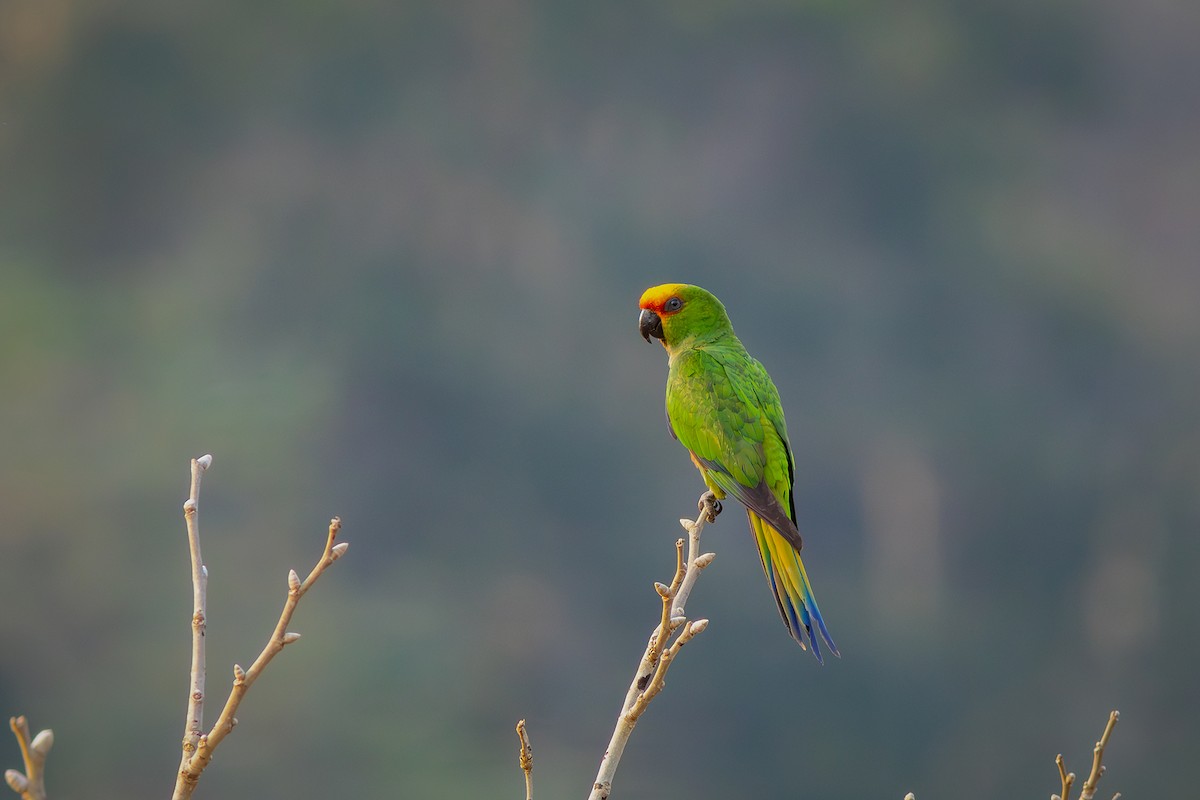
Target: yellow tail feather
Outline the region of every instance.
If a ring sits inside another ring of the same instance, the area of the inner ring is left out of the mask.
[[[764,571],[775,597],[780,614],[794,639],[805,649],[809,643],[818,661],[823,662],[820,644],[813,630],[814,624],[834,655],[840,655],[824,624],[800,555],[783,536],[754,512],[747,510],[750,525],[755,537]]]

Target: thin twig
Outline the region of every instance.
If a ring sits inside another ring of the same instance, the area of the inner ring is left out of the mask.
[[[659,624],[652,633],[628,691],[613,733],[600,765],[589,800],[607,800],[611,791],[611,785],[624,750],[633,729],[650,702],[663,688],[667,671],[682,647],[708,626],[708,619],[688,621],[685,616],[686,602],[700,572],[716,557],[711,553],[699,555],[699,539],[706,523],[715,520],[718,507],[711,493],[706,493],[699,502],[700,512],[696,520],[681,519],[680,523],[689,535],[688,558],[683,557],[683,539],[676,541],[676,572],[670,587],[657,582],[654,587],[662,599],[663,607]],[[668,645],[670,638],[677,630],[679,635]]]
[[[655,587],[662,600],[662,612],[660,624],[651,640],[649,655],[652,662],[656,662],[663,649],[672,630],[671,621],[673,614],[673,599],[677,594],[687,573],[687,566],[683,556],[684,539],[677,539],[675,544],[676,552],[676,571],[669,588],[658,582]],[[681,519],[681,523],[690,522]]]
[[[520,766],[524,773],[526,789],[526,800],[532,800],[532,771],[533,765],[532,748],[526,730],[526,722],[523,718],[516,724],[516,732],[520,740],[519,761]]]
[[[680,649],[696,635],[704,631],[710,622],[706,619],[686,622],[682,625],[683,630],[670,647],[663,655],[645,690],[637,697],[634,704],[630,709],[628,715],[635,720],[642,714],[649,703],[661,690],[665,684],[665,675],[670,666]]]
[[[191,667],[187,708],[180,766],[181,771],[185,769],[196,751],[203,729],[204,694],[206,673],[205,652],[205,642],[207,618],[206,599],[208,574],[201,555],[198,513],[199,491],[203,475],[212,462],[212,454],[207,454],[191,461],[191,479],[189,497],[183,506],[189,546],[193,592],[192,642]]]
[[[1104,774],[1105,769],[1102,763],[1103,754],[1115,726],[1120,716],[1118,710],[1112,710],[1101,738],[1094,746],[1092,767],[1088,777],[1084,782],[1080,791],[1079,800],[1094,800],[1095,793],[1099,779]],[[1063,757],[1060,753],[1055,759],[1061,782],[1062,795],[1052,795],[1052,800],[1070,800],[1069,794],[1077,777],[1074,772],[1067,773]],[[1120,796],[1119,792],[1114,796],[1114,800]]]
[[[10,726],[18,742],[25,768],[25,773],[15,769],[10,769],[5,772],[5,779],[9,786],[25,800],[46,800],[46,793],[44,783],[44,767],[46,758],[53,745],[54,739],[52,731],[48,729],[43,730],[30,740],[30,730],[27,719],[23,715],[10,718]]]
[[[684,519],[679,521],[689,533],[689,546],[687,560],[689,567],[676,593],[673,616],[682,616],[684,608],[701,571],[709,565],[715,557],[714,553],[701,555],[699,551],[700,531],[705,523],[715,522],[720,506],[707,492],[699,501],[699,515],[694,525],[700,526],[694,530],[686,524]]]
[[[1052,799],[1065,800],[1069,797],[1069,793],[1076,779],[1075,773],[1066,773],[1065,764],[1062,754],[1057,754],[1055,761],[1060,775],[1061,787],[1061,795],[1052,795]]]
[[[193,637],[193,661],[192,694],[189,700],[189,726],[193,719],[197,720],[192,752],[188,750],[189,739],[185,738],[185,756],[180,767],[172,800],[185,800],[192,796],[201,774],[211,761],[214,750],[237,724],[235,713],[246,692],[269,662],[287,645],[299,640],[300,634],[287,631],[298,602],[328,567],[346,552],[349,543],[334,544],[341,524],[339,518],[331,519],[323,554],[302,583],[294,570],[289,571],[287,598],[278,621],[267,643],[248,671],[235,664],[233,685],[220,715],[208,733],[201,733],[203,690],[203,624],[198,637]],[[192,495],[184,506],[193,557],[193,584],[206,585],[207,571],[199,561],[198,527],[196,521],[199,482],[197,466],[201,472],[211,463],[210,455],[193,461]],[[199,617],[203,621],[205,597],[201,589],[195,594],[199,599]],[[199,690],[196,682],[197,648],[199,652],[200,677]],[[199,705],[193,717],[193,700]]]
[[[1118,710],[1112,710],[1101,739],[1095,744],[1093,754],[1093,762],[1091,771],[1081,790],[1080,800],[1093,800],[1098,782],[1104,771],[1102,763],[1103,754],[1116,723],[1120,719]]]

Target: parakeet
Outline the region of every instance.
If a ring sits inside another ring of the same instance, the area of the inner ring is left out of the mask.
[[[808,643],[818,661],[824,663],[814,625],[832,653],[841,656],[824,623],[800,555],[802,540],[797,528],[793,498],[794,462],[778,391],[761,363],[749,355],[735,334],[724,306],[715,296],[698,286],[666,283],[646,290],[640,299],[639,331],[648,343],[653,336],[661,341],[668,355],[669,371],[666,388],[666,410],[670,432],[690,453],[705,482],[718,499],[731,495],[744,505],[766,576],[790,635],[805,649]]]

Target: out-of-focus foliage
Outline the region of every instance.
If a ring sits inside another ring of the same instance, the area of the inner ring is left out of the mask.
[[[780,384],[798,457],[797,500],[812,578],[844,658],[818,669],[781,629],[739,514],[730,512],[705,536],[719,556],[688,608],[712,620],[637,731],[618,778],[621,797],[949,797],[967,784],[978,797],[1043,796],[1056,787],[1055,752],[1081,763],[1110,707],[1124,714],[1107,757],[1110,790],[1178,796],[1199,746],[1200,570],[1200,96],[1200,5],[1162,2],[608,2],[94,2],[8,0],[0,19],[0,707],[57,731],[48,784],[54,796],[162,796],[172,783],[185,703],[190,597],[182,511],[189,457],[214,452],[201,512],[210,583],[209,663],[212,694],[259,649],[282,604],[288,567],[308,568],[330,515],[341,514],[352,550],[297,614],[304,641],[271,666],[199,791],[210,797],[520,796],[512,723],[528,718],[541,797],[585,793],[658,604],[650,582],[670,576],[677,517],[689,515],[702,483],[662,423],[663,356],[635,334],[637,295],[665,279],[700,283],[724,298],[740,335]]]

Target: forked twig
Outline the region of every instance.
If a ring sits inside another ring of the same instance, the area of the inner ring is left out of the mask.
[[[181,761],[173,796],[174,800],[190,798],[205,767],[210,763],[213,751],[238,722],[234,715],[244,695],[270,661],[287,645],[299,639],[301,635],[287,630],[298,602],[328,567],[346,552],[349,543],[334,543],[341,524],[337,517],[331,520],[322,557],[302,582],[294,570],[289,571],[287,598],[277,624],[268,641],[248,671],[235,664],[233,686],[217,721],[208,733],[203,732],[206,669],[205,652],[208,571],[201,556],[198,519],[200,486],[203,475],[212,463],[212,455],[206,455],[191,461],[191,479],[189,496],[183,507],[188,536],[193,590],[192,653],[187,711]],[[25,800],[46,800],[44,781],[44,762],[54,742],[53,732],[45,729],[30,740],[28,721],[21,715],[9,720],[21,750],[26,772],[10,769],[4,773],[7,784]]]
[[[9,786],[25,800],[46,800],[46,793],[44,783],[44,766],[46,758],[55,741],[51,729],[43,730],[30,740],[30,730],[27,719],[23,715],[10,718],[10,726],[18,742],[25,768],[25,773],[15,769],[10,769],[5,772],[5,779]]]
[[[1060,800],[1068,800],[1070,791],[1074,784],[1076,777],[1075,773],[1066,771],[1065,764],[1062,754],[1057,754],[1055,760],[1060,777],[1061,787],[1061,795],[1052,795],[1052,800],[1057,797]]]
[[[303,582],[294,570],[289,571],[287,597],[277,623],[265,646],[247,671],[235,663],[233,685],[220,715],[208,733],[202,733],[204,694],[204,643],[206,631],[206,594],[207,570],[200,558],[198,522],[198,500],[200,477],[211,464],[212,456],[192,460],[192,491],[184,507],[190,546],[195,606],[193,617],[193,649],[191,687],[182,757],[172,800],[183,800],[192,796],[201,774],[211,761],[214,750],[238,723],[235,714],[245,694],[271,660],[286,646],[298,640],[301,634],[287,631],[298,602],[328,567],[346,552],[349,543],[334,544],[341,524],[337,517],[331,520],[323,553]]]
[[[1096,742],[1093,751],[1093,760],[1091,770],[1080,791],[1078,800],[1094,800],[1095,793],[1099,779],[1105,773],[1105,768],[1102,763],[1103,755],[1114,728],[1119,719],[1119,711],[1113,710],[1110,714],[1105,728],[1100,740]],[[1069,793],[1075,782],[1077,776],[1072,772],[1067,772],[1063,756],[1058,754],[1055,760],[1059,773],[1061,785],[1061,795],[1056,794],[1051,796],[1052,800],[1070,800]],[[1121,797],[1119,793],[1113,799]]]
[[[708,626],[708,619],[689,621],[685,615],[687,599],[701,571],[709,565],[716,556],[712,553],[700,554],[699,547],[701,533],[706,523],[715,520],[719,505],[711,493],[705,493],[698,504],[699,513],[696,520],[681,519],[680,524],[688,533],[688,551],[685,559],[683,539],[676,541],[676,570],[670,586],[656,582],[655,588],[662,601],[662,611],[659,624],[652,633],[628,691],[613,733],[600,765],[589,800],[607,800],[616,771],[632,730],[650,702],[663,688],[667,671],[682,647]]]

